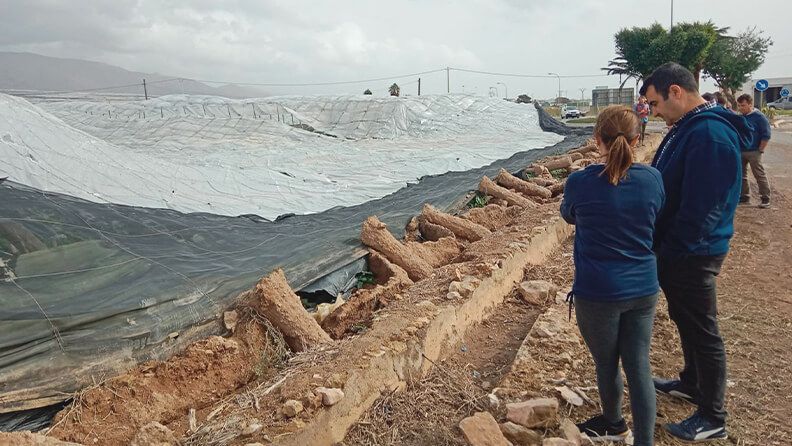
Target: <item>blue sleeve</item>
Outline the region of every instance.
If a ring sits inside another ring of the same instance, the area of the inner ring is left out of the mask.
[[[574,225],[575,223],[574,196],[573,176],[572,175],[567,178],[566,186],[565,185],[563,198],[560,207],[560,212],[563,219],[568,223]]]
[[[767,117],[762,114],[761,117],[761,122],[758,127],[757,132],[758,130],[758,139],[757,143],[764,140],[769,140],[771,137],[771,128],[770,123]]]
[[[662,175],[656,168],[649,167],[656,184],[658,193],[658,216],[659,213],[665,205],[666,195]]]
[[[689,144],[690,149],[686,157],[682,180],[681,199],[678,211],[671,222],[665,237],[673,237],[686,246],[696,246],[712,232],[722,220],[723,215],[729,207],[729,201],[738,199],[739,189],[735,193],[735,185],[740,185],[740,148],[725,135],[710,135],[706,138],[691,136]],[[665,241],[661,241],[662,245],[669,246]]]

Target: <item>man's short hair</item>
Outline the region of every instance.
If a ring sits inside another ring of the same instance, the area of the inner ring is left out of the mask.
[[[640,90],[640,95],[645,95],[649,86],[653,86],[656,91],[663,96],[664,100],[668,98],[671,85],[677,85],[686,91],[696,93],[699,87],[692,73],[684,67],[674,62],[669,62],[662,65],[656,69],[644,80]]]
[[[747,103],[753,103],[753,99],[751,95],[746,93],[741,95],[737,98],[737,102],[740,103],[746,102]]]
[[[715,99],[716,98],[714,94],[712,93],[707,92],[703,94],[702,93],[702,98],[708,102],[713,102]]]
[[[726,100],[725,95],[724,95],[719,91],[714,93],[714,97],[716,102],[721,105],[725,105],[726,104]]]

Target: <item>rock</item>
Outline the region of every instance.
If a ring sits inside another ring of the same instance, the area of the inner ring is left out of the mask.
[[[586,434],[585,433],[581,433],[581,445],[584,446],[595,446],[595,444],[593,440]],[[629,435],[627,441],[624,443],[629,444],[633,444],[629,441],[632,441],[631,435],[630,437]]]
[[[501,431],[509,441],[510,441],[516,446],[539,446],[542,442],[542,436],[537,432],[520,425],[510,422],[507,422],[500,424]]]
[[[579,407],[583,405],[584,401],[582,397],[572,390],[566,386],[561,386],[559,387],[555,387],[556,390],[560,392],[562,398],[568,403],[574,406]]]
[[[174,433],[170,429],[156,421],[152,421],[141,428],[137,433],[130,443],[130,446],[176,446],[181,444]]]
[[[556,294],[558,290],[556,286],[548,281],[540,280],[523,281],[518,287],[518,293],[527,303],[535,305],[543,305],[553,298]]]
[[[556,437],[546,438],[542,441],[542,446],[575,446],[575,444],[565,439]]]
[[[240,431],[240,436],[251,436],[259,432],[264,426],[258,422],[259,421],[254,419],[242,427]]]
[[[488,401],[490,408],[494,410],[498,408],[500,405],[500,400],[494,393],[490,393],[489,395],[488,393]]]
[[[337,388],[318,387],[313,391],[318,395],[322,396],[322,404],[325,406],[332,406],[338,403],[342,399],[344,398],[344,394],[342,390]]]
[[[321,395],[316,394],[308,392],[301,398],[301,402],[304,408],[316,409],[322,406],[322,399]]]
[[[223,314],[223,323],[226,329],[233,333],[234,333],[236,326],[238,322],[238,313],[234,310],[229,311],[225,311]]]
[[[585,392],[584,390],[579,387],[574,387],[572,390],[576,393],[583,399],[584,403],[591,404],[596,404]]]
[[[507,414],[506,418],[510,421],[528,428],[543,427],[549,427],[556,423],[557,413],[559,404],[557,399],[553,398],[539,398],[517,403],[511,403],[506,405]]]
[[[454,291],[447,293],[446,298],[449,300],[457,300],[462,299],[462,295],[458,292]],[[456,283],[458,282],[454,282],[452,283]]]
[[[508,446],[509,443],[502,433],[494,417],[488,412],[478,412],[472,416],[462,420],[459,425],[467,442],[472,446]]]
[[[294,400],[287,400],[281,409],[281,411],[286,418],[292,418],[296,416],[304,410],[304,406],[300,401]]]
[[[576,446],[581,446],[582,440],[581,433],[575,424],[571,420],[567,419],[563,419],[560,423],[559,430],[563,438],[571,442]]]
[[[551,337],[555,334],[547,328],[542,326],[535,326],[533,330],[533,333],[538,337],[545,338],[549,338]]]
[[[343,388],[346,381],[341,373],[334,373],[325,381],[325,387],[330,388]]]
[[[468,296],[474,292],[480,282],[478,278],[471,276],[466,276],[460,281],[452,281],[449,286],[449,293],[457,293],[462,296]]]

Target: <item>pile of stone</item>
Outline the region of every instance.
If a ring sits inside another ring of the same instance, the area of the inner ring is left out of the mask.
[[[587,435],[581,433],[573,422],[568,419],[559,419],[558,411],[559,403],[556,398],[536,398],[520,402],[505,404],[506,417],[500,424],[490,412],[479,412],[461,421],[459,427],[468,443],[472,446],[578,446],[593,444]],[[492,404],[496,410],[499,402],[496,397],[490,398]],[[543,436],[543,432],[557,432],[557,435]]]

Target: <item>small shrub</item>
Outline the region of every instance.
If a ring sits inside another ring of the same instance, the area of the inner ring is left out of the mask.
[[[467,204],[467,208],[481,208],[486,206],[488,201],[488,196],[485,195],[478,191],[477,190],[473,197]]]
[[[369,271],[363,271],[356,274],[355,277],[357,281],[357,288],[361,288],[367,284],[375,284],[375,279],[373,273]]]

